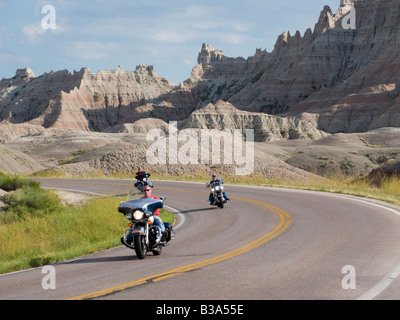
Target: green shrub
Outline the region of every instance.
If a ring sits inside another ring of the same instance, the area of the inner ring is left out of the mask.
[[[59,199],[57,195],[50,191],[42,189],[36,186],[25,186],[14,191],[8,193],[2,197],[2,201],[5,205],[5,211],[0,216],[0,222],[7,223],[26,218],[28,216],[40,216],[53,213],[60,209],[62,207]]]
[[[39,182],[21,177],[16,175],[11,176],[0,172],[0,189],[1,189],[8,192],[17,190],[25,186],[34,187],[39,187]]]

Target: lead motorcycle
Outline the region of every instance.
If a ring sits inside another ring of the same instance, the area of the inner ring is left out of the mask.
[[[126,216],[124,217],[129,220],[129,228],[125,230],[123,237],[121,239],[122,244],[123,244],[129,248],[135,250],[136,254],[139,259],[146,259],[147,252],[151,251],[157,256],[161,254],[163,247],[168,246],[175,236],[173,226],[169,223],[164,223],[166,231],[161,235],[161,239],[157,244],[157,237],[161,231],[159,227],[153,224],[154,222],[154,211],[163,207],[166,197],[160,197],[160,199],[146,198],[140,198],[140,193],[138,193],[138,188],[134,188],[130,193],[127,201],[119,205],[118,211]]]

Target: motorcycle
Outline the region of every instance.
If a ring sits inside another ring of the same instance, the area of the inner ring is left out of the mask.
[[[206,184],[207,186],[211,188],[212,196],[212,200],[211,205],[214,205],[220,207],[221,209],[224,208],[224,204],[227,202],[225,198],[223,192],[224,194],[223,179],[220,180],[216,180]]]
[[[133,198],[138,197],[137,189],[135,187],[129,195],[127,201],[119,205],[118,211],[126,216],[124,217],[129,220],[129,228],[125,230],[123,237],[121,239],[122,244],[131,249],[135,250],[136,254],[139,259],[145,259],[148,251],[152,251],[155,256],[161,255],[162,248],[168,246],[175,236],[173,226],[169,223],[164,223],[165,231],[161,236],[161,240],[157,243],[157,238],[161,232],[160,228],[154,224],[154,212],[158,209],[163,207],[166,197],[160,197],[160,199],[147,198],[143,198],[131,200]]]
[[[149,182],[149,178],[151,174],[144,171],[139,171],[141,172],[138,172],[135,178],[137,179],[137,180],[134,186],[141,192],[143,192],[143,188],[148,185],[152,187],[152,185],[150,181]]]

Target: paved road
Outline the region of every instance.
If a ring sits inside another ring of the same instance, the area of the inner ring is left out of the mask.
[[[0,276],[0,299],[155,299],[207,300],[286,299],[400,299],[400,249],[400,208],[380,202],[351,197],[314,192],[257,187],[225,186],[231,201],[223,210],[209,206],[207,202],[208,192],[204,184],[160,181],[155,183],[154,195],[167,195],[167,204],[181,212],[175,239],[158,257],[149,254],[145,260],[138,260],[132,250],[121,246],[107,251],[54,265],[56,273],[56,290],[43,290],[41,283],[44,276],[41,268]],[[130,182],[122,180],[52,180],[42,180],[42,186],[84,191],[103,194],[122,194],[128,191]],[[343,288],[354,284],[355,288]]]

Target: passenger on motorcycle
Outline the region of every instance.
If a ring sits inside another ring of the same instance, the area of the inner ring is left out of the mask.
[[[212,180],[207,184],[207,188],[208,187],[212,184],[219,180],[218,178],[217,180],[217,175],[215,174],[212,175]],[[213,193],[214,192],[210,191],[209,200],[210,204],[213,205],[214,200]],[[226,194],[224,190],[223,189],[222,193],[225,200],[225,201],[229,201],[230,200]]]
[[[151,186],[149,187],[153,187],[153,186],[149,180],[149,178],[151,174],[141,170],[140,168],[136,174],[135,179],[137,179],[137,182],[135,183],[135,187],[142,192],[143,192],[143,188],[147,185]]]

